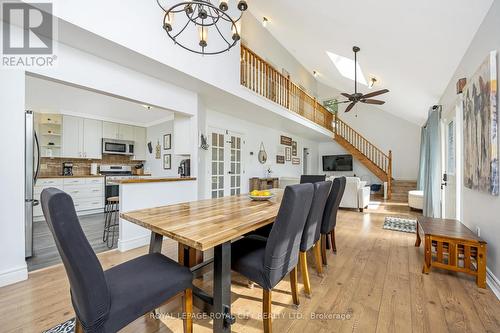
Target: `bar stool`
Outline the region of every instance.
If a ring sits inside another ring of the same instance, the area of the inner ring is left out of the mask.
[[[111,248],[114,246],[117,230],[118,232],[119,220],[119,197],[117,196],[107,198],[106,202],[105,211],[105,221],[103,235],[103,242],[106,242],[107,248]]]

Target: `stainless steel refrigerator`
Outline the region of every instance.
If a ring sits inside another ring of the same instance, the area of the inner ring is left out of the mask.
[[[32,111],[25,111],[25,256],[30,258],[33,254],[33,207],[39,204],[38,200],[35,200],[34,193],[34,188],[38,175],[40,167],[40,149],[37,135],[34,126],[34,115]]]

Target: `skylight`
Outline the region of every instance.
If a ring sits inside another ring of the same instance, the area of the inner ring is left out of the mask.
[[[354,64],[354,60],[326,51],[327,54],[338,70],[343,77],[350,79],[354,81],[355,79]],[[364,76],[358,61],[356,65],[357,69],[357,79],[359,84],[367,85],[366,79]]]

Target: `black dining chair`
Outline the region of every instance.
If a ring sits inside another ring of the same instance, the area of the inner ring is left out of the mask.
[[[325,181],[326,177],[326,175],[301,175],[300,180],[300,184],[309,183],[313,183]]]
[[[332,185],[332,181],[314,182],[314,194],[312,204],[304,228],[301,239],[299,256],[299,260],[303,281],[305,294],[310,298],[311,292],[311,287],[309,277],[307,261],[307,251],[313,249],[316,266],[318,274],[322,274],[321,244],[320,243],[320,229],[322,222],[325,207],[330,191]]]
[[[70,284],[71,299],[76,316],[76,325],[75,332],[86,332],[99,333],[116,332],[144,314],[151,312],[176,295],[182,293],[184,297],[183,305],[185,314],[184,325],[184,332],[192,332],[192,274],[189,269],[158,253],[147,254],[103,271],[102,267],[84,234],[75,211],[73,200],[66,192],[53,188],[47,188],[41,194],[41,204],[45,218],[54,238],[58,250],[63,262]]]
[[[331,239],[331,246],[333,253],[337,253],[335,238],[335,229],[337,221],[337,215],[339,206],[345,189],[346,183],[346,177],[336,177],[333,182],[332,188],[328,197],[324,212],[320,231],[321,235],[321,252],[322,256],[323,264],[327,265],[326,248],[328,240],[329,235]]]
[[[297,289],[297,267],[301,238],[311,205],[314,192],[313,184],[298,184],[286,187],[283,196],[280,208],[268,238],[264,239],[250,236],[237,241],[232,244],[231,268],[263,288],[263,310],[264,332],[272,332],[271,309],[271,291],[289,272],[292,293],[293,303],[299,306],[299,301]]]

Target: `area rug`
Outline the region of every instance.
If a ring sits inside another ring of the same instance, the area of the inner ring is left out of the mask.
[[[43,333],[72,333],[74,332],[75,324],[75,318],[72,318],[54,327],[42,332]]]
[[[412,233],[416,233],[416,226],[417,222],[415,219],[411,219],[398,217],[394,217],[387,216],[385,219],[383,227],[385,229],[403,232]]]

